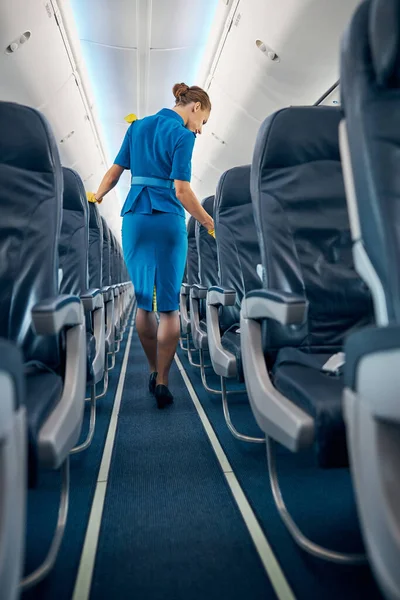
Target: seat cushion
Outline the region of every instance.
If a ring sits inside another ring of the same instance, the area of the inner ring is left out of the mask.
[[[241,337],[239,332],[238,334],[239,326],[235,325],[228,330],[224,333],[221,339],[222,345],[226,350],[230,352],[234,355],[236,359],[237,369],[237,378],[239,382],[244,382],[244,376],[242,364],[241,353]]]
[[[59,401],[61,397],[63,386],[61,377],[55,373],[45,370],[41,370],[40,367],[32,366],[27,369],[26,374],[26,402],[28,433],[28,444],[29,448],[28,463],[28,478],[29,486],[32,487],[36,484],[38,467],[38,437],[41,429],[50,414]]]
[[[326,468],[341,467],[348,465],[347,449],[344,423],[342,413],[343,376],[326,374],[321,369],[331,355],[327,354],[309,354],[293,348],[284,348],[279,351],[273,370],[273,378],[275,387],[299,407],[315,419],[315,445],[317,458],[319,466]]]

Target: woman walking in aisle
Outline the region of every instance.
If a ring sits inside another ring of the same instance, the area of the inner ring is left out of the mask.
[[[200,134],[210,115],[211,105],[208,94],[201,88],[180,83],[174,86],[173,93],[176,101],[173,109],[164,108],[156,114],[136,121],[129,127],[115,162],[104,177],[96,194],[89,194],[91,201],[98,202],[116,185],[125,169],[131,169],[131,187],[121,213],[123,218],[122,235],[124,257],[135,289],[137,304],[136,328],[149,364],[150,373],[149,388],[156,398],[158,407],[163,408],[173,402],[173,397],[168,387],[168,376],[175,353],[180,333],[178,309],[180,289],[185,269],[187,250],[187,237],[184,208],[211,233],[214,229],[214,221],[201,206],[190,186],[192,154],[196,135]],[[155,309],[160,315],[159,326],[156,319]]]

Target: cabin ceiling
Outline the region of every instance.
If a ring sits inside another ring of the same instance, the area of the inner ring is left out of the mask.
[[[209,92],[213,107],[209,122],[196,142],[193,160],[193,187],[200,199],[214,192],[220,175],[228,168],[250,162],[259,124],[272,112],[287,105],[312,104],[339,78],[339,40],[359,0],[202,0],[196,3],[184,0],[1,0],[0,8],[0,99],[20,102],[40,109],[50,121],[58,143],[63,164],[75,168],[83,178],[87,191],[96,189],[106,169],[117,153],[127,128],[124,116],[132,112],[141,117],[173,104],[171,88],[178,81],[205,86]],[[120,206],[129,188],[129,177],[126,173],[120,185],[99,207],[116,234],[120,235]],[[335,91],[324,103],[337,103],[339,94]],[[18,49],[12,53],[5,51],[14,40],[18,43]],[[30,32],[30,39],[21,45],[21,34]],[[277,60],[271,60],[268,51],[276,53]]]

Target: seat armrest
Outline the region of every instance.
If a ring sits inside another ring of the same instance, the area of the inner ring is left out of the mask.
[[[111,286],[104,286],[101,290],[103,297],[104,302],[108,302],[113,298],[113,294]]]
[[[183,296],[188,296],[190,295],[190,291],[191,287],[189,284],[183,283],[181,286],[180,294]]]
[[[179,311],[180,317],[181,331],[184,336],[188,335],[190,332],[190,319],[188,311],[188,306],[187,306],[189,298],[190,288],[187,284],[183,284],[181,288],[181,292],[179,298]]]
[[[308,447],[314,442],[314,421],[312,417],[276,389],[271,380],[267,367],[264,355],[262,341],[262,325],[259,320],[246,317],[242,307],[240,326],[242,358],[246,388],[253,413],[258,425],[265,434],[283,445],[290,450],[295,452]]]
[[[222,287],[213,286],[208,290],[207,299],[207,304],[214,307],[225,306],[234,306],[236,301],[236,294],[235,290],[220,288]]]
[[[207,296],[205,295],[199,296],[196,290],[194,290],[195,286],[191,289],[190,298],[190,326],[193,344],[196,349],[200,350],[204,350],[208,348],[207,338],[207,334],[200,326],[200,301]],[[203,289],[201,291],[206,290],[206,288],[202,286],[197,286]]]
[[[208,291],[207,298],[206,312],[207,320],[207,338],[210,357],[215,373],[221,377],[232,378],[237,376],[237,364],[236,357],[222,346],[221,335],[219,321],[219,306],[231,306],[235,304],[236,292],[232,290],[224,290],[218,287],[213,287]]]
[[[100,289],[91,289],[88,290],[80,296],[85,312],[92,312],[97,309],[104,307],[104,302],[102,293]]]
[[[32,309],[32,316],[34,328],[38,335],[57,335],[63,328],[76,326],[84,323],[84,313],[81,301],[78,296],[68,295],[61,295],[41,302],[35,305]]]
[[[308,301],[302,296],[277,290],[265,289],[250,291],[243,300],[241,310],[244,318],[254,320],[272,319],[277,322],[283,325],[298,325],[303,324],[307,316],[308,308]]]
[[[207,295],[207,291],[208,291],[206,286],[198,285],[200,284],[196,284],[191,287],[190,292],[190,297],[196,299],[205,299]]]

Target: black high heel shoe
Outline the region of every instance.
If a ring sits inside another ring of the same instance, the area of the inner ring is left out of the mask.
[[[166,385],[157,385],[155,391],[155,396],[157,403],[158,409],[162,409],[169,405],[173,404],[173,396]]]
[[[152,395],[154,395],[155,394],[156,386],[157,372],[152,372],[149,379],[149,390]]]

